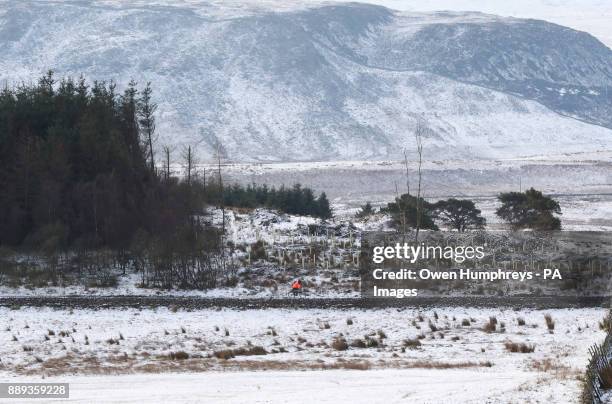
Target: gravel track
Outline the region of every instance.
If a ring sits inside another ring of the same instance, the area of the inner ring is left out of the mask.
[[[208,298],[168,296],[36,296],[31,297],[0,297],[0,306],[16,308],[25,306],[30,307],[48,307],[60,309],[72,308],[87,309],[122,308],[150,308],[175,306],[180,308],[191,309],[227,308],[245,310],[272,308],[305,309],[352,309],[356,308],[373,309],[391,307],[502,307],[543,309],[593,307],[610,307],[610,296],[586,297],[544,297],[522,296],[504,297],[422,297],[399,299],[345,298],[256,298]]]

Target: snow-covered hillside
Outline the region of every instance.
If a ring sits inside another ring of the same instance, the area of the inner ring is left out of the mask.
[[[416,119],[422,119],[430,130],[424,146],[438,158],[460,157],[497,158],[612,149],[611,111],[612,51],[590,35],[541,21],[512,19],[476,13],[408,13],[365,4],[218,1],[144,2],[93,1],[81,2],[0,2],[0,79],[11,83],[33,80],[49,68],[61,75],[84,75],[90,79],[115,80],[122,86],[132,78],[153,83],[159,105],[158,124],[161,145],[193,144],[201,155],[210,155],[219,138],[230,160],[258,161],[398,158],[404,147],[412,147]]]

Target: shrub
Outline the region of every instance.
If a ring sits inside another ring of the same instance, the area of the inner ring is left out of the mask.
[[[340,337],[334,339],[331,345],[334,350],[342,351],[347,350],[349,346],[345,338]]]
[[[518,317],[517,320],[518,325],[521,326],[525,326],[525,321],[522,317]]]
[[[246,356],[263,355],[267,355],[268,353],[263,347],[259,346],[254,346],[246,348],[230,349],[217,351],[213,352],[214,356],[220,359],[226,359],[224,360],[230,359],[236,356]]]
[[[506,350],[513,353],[530,353],[534,352],[536,346],[532,344],[518,343],[507,341],[505,345]]]
[[[483,330],[484,331],[488,333],[491,333],[496,331],[496,326],[497,322],[495,318],[493,317],[491,317],[488,322],[484,325]]]
[[[604,318],[603,320],[599,322],[599,326],[600,330],[607,331],[609,331],[611,328],[611,324],[610,317],[609,315],[605,317]]]
[[[598,372],[600,381],[601,381],[601,385],[603,389],[608,390],[612,388],[612,364],[609,363],[605,366]]]
[[[413,338],[415,339],[407,339],[403,341],[403,346],[407,348],[414,349],[415,349],[421,346],[422,345],[419,339],[417,338]]]
[[[547,313],[544,316],[548,330],[552,333],[553,332],[555,327],[555,323],[551,315]]]
[[[176,352],[171,352],[169,356],[171,360],[185,360],[189,358],[189,354],[183,351],[180,351]]]
[[[346,321],[346,324],[349,325],[353,325],[353,320],[350,318],[349,317]]]
[[[227,360],[232,358],[235,357],[234,352],[233,350],[229,349],[225,350],[215,351],[213,355],[219,359]]]
[[[252,261],[254,261],[262,259],[262,260],[267,258],[266,247],[265,241],[259,240],[252,244],[251,245],[251,249],[250,256]]]
[[[463,319],[461,325],[464,326],[470,326],[471,324],[469,319]]]
[[[365,203],[367,204],[361,206],[361,210],[360,211],[356,213],[356,217],[359,218],[365,218],[374,214],[375,212],[370,202]]]

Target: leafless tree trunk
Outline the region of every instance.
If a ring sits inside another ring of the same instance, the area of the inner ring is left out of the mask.
[[[397,182],[394,182],[395,188],[396,199],[396,203],[397,203],[400,216],[400,222],[402,229],[402,242],[404,242],[404,239],[406,235],[407,219],[406,214],[406,210],[402,201],[400,194],[399,194]]]
[[[226,227],[225,220],[226,220],[224,204],[224,199],[223,184],[221,168],[221,143],[217,140],[217,148],[216,155],[217,153],[218,170],[219,192],[220,203],[220,207],[222,211],[222,224],[221,247],[221,261],[223,274],[225,275],[225,245]]]
[[[185,166],[185,175],[187,182],[187,183],[190,187],[191,183],[193,174],[194,166],[194,160],[191,146],[187,146],[183,153],[184,162]]]
[[[165,179],[169,181],[170,175],[170,147],[168,146],[164,146],[163,149],[164,154],[165,158]]]
[[[407,194],[410,195],[410,188],[409,171],[407,155],[407,151],[405,147],[403,152],[404,154],[404,158],[405,172],[406,180]]]
[[[421,195],[422,175],[422,168],[423,146],[423,139],[422,139],[425,128],[421,119],[417,120],[417,125],[415,133],[415,138],[418,161],[417,175],[418,179],[416,207],[417,211],[416,225],[415,242],[418,243],[419,231],[420,231],[422,216],[422,209],[423,207]]]

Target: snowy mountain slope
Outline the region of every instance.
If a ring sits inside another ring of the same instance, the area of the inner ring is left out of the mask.
[[[221,2],[217,1],[145,2],[88,1],[80,2],[0,2],[0,81],[32,80],[51,67],[61,75],[81,73],[92,79],[115,79],[121,86],[132,78],[153,82],[159,107],[158,126],[161,144],[197,144],[200,153],[209,156],[219,138],[230,159],[253,161],[399,158],[403,147],[412,147],[417,117],[422,117],[430,131],[424,146],[437,157],[472,157],[493,158],[612,149],[611,114],[611,99],[605,89],[612,85],[612,52],[589,35],[540,21],[510,19],[475,13],[398,13],[382,7],[359,4],[304,5],[293,2]]]

